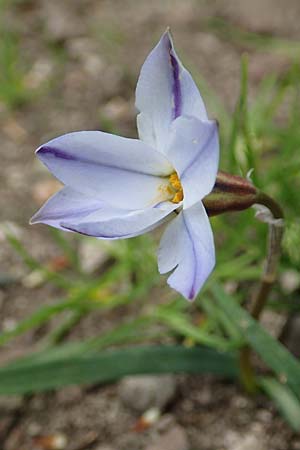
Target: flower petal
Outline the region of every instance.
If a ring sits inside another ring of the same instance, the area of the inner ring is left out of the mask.
[[[188,209],[182,211],[167,227],[162,237],[158,254],[158,264],[160,273],[165,273],[175,269],[168,279],[168,284],[189,300],[193,300],[196,296],[214,267],[215,263],[215,255],[213,235],[207,215],[201,202]]]
[[[95,212],[86,217],[78,223],[74,221],[63,222],[62,226],[72,231],[75,231],[87,235],[105,239],[116,239],[133,237],[150,231],[160,225],[174,210],[178,206],[168,202],[156,208],[149,208],[145,210],[129,211],[111,208],[105,208]]]
[[[176,118],[181,115],[189,115],[203,119],[207,119],[207,115],[205,107],[199,91],[190,74],[183,66],[176,53],[173,44],[170,32],[166,31],[155,48],[151,52],[147,58],[142,68],[137,85],[136,94],[136,106],[140,113],[137,124],[140,138],[161,151],[165,148],[170,124]]]
[[[74,220],[79,221],[93,212],[104,206],[103,202],[97,199],[75,191],[69,187],[65,187],[52,196],[37,212],[30,221],[31,224],[40,223],[44,223],[59,229],[64,229],[61,225],[61,221]]]
[[[173,170],[164,156],[141,141],[134,139],[128,139],[97,131],[85,131],[70,133],[57,138],[40,147],[37,151],[37,155],[41,160],[58,179],[75,190],[99,199],[113,206],[128,209],[140,209],[154,205],[167,199],[169,194],[167,190],[168,182],[165,177]]]
[[[202,121],[192,117],[185,117],[181,116],[173,122],[171,130],[169,145],[165,153],[168,158],[174,166],[179,176],[184,192],[184,208],[187,208],[198,202],[211,191],[214,186],[218,169],[219,157],[219,149],[218,130],[216,122],[208,120]]]

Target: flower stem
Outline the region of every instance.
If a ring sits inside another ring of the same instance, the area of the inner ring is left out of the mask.
[[[261,192],[259,192],[257,196],[257,204],[265,206],[271,212],[272,216],[266,219],[266,220],[269,225],[269,230],[267,252],[267,256],[264,270],[261,279],[259,287],[252,301],[251,313],[254,318],[258,320],[264,308],[271,288],[276,279],[276,273],[281,251],[281,244],[283,233],[283,220],[284,216],[281,207],[269,196]]]
[[[266,304],[270,290],[276,279],[276,273],[281,251],[281,244],[283,233],[283,212],[280,206],[270,197],[262,192],[257,192],[256,204],[266,208],[268,210],[258,212],[258,216],[269,225],[269,230],[266,261],[263,273],[257,290],[253,298],[250,309],[251,316],[258,321]],[[251,362],[251,352],[249,347],[246,346],[241,349],[240,356],[240,362],[241,380],[248,392],[251,393],[255,392],[256,388],[255,378]],[[261,209],[258,205],[259,210]]]

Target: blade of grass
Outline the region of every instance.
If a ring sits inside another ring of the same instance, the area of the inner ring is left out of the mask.
[[[276,373],[280,380],[287,384],[300,399],[300,364],[286,348],[267,333],[258,322],[251,317],[249,313],[236,303],[232,297],[225,293],[221,286],[214,284],[211,288],[214,297],[218,305],[239,328],[248,344],[256,351],[264,362]]]
[[[287,421],[294,431],[299,432],[300,430],[300,402],[291,390],[286,386],[282,384],[273,378],[267,377],[259,377],[259,385],[274,402],[283,416]]]
[[[99,290],[103,285],[105,288],[105,283],[110,276],[116,276],[119,268],[117,266],[114,271],[113,269],[107,275],[100,280],[93,280],[87,283],[82,286],[78,286],[72,290],[69,296],[64,300],[59,301],[51,305],[46,305],[41,307],[30,316],[21,321],[13,330],[6,331],[0,334],[0,346],[6,343],[11,339],[35,327],[39,327],[44,323],[48,321],[55,315],[67,310],[77,310],[84,306],[82,303],[90,308],[95,308],[102,304],[96,304],[94,297],[95,297],[95,290]]]
[[[257,182],[256,175],[257,177],[255,158],[249,119],[248,104],[248,83],[249,85],[248,76],[248,57],[245,53],[241,60],[241,99],[240,97],[241,105],[241,128],[245,143],[246,149],[246,154],[247,162],[246,173],[250,170],[254,170],[251,176],[254,184],[257,185]]]
[[[201,299],[201,305],[207,313],[209,317],[214,319],[215,322],[220,324],[226,335],[228,335],[230,339],[237,347],[243,343],[244,341],[242,334],[239,329],[233,321],[229,319],[227,315],[211,301],[212,300],[204,295]]]
[[[170,346],[149,346],[110,351],[105,351],[92,356],[73,357],[58,361],[32,361],[25,365],[6,367],[0,369],[0,394],[9,395],[39,392],[72,384],[106,383],[115,381],[124,376],[135,374],[189,373],[195,374],[204,373],[210,373],[225,377],[233,378],[237,376],[237,364],[235,355],[223,354],[211,349],[195,347],[189,348]]]
[[[216,335],[210,334],[198,327],[190,323],[188,318],[183,314],[177,311],[172,311],[171,308],[160,307],[155,311],[153,315],[156,319],[165,324],[170,328],[175,331],[181,334],[185,337],[193,339],[195,342],[203,344],[216,349],[224,351],[230,349],[230,342]]]
[[[92,337],[83,341],[68,342],[62,345],[50,347],[47,346],[43,349],[14,361],[9,364],[10,367],[14,367],[24,365],[34,362],[61,361],[69,358],[95,354],[99,351],[113,345],[122,345],[135,342],[141,342],[145,339],[150,340],[162,337],[161,336],[161,332],[157,332],[157,330],[151,331],[151,326],[153,323],[153,319],[146,317],[139,317],[139,318],[123,323],[117,326],[100,336]]]

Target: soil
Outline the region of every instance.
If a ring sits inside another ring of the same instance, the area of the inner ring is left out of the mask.
[[[34,157],[34,149],[50,138],[74,130],[107,128],[110,123],[118,123],[117,132],[122,135],[135,136],[134,88],[141,64],[166,27],[171,26],[179,56],[194,74],[200,73],[229,109],[233,109],[239,90],[240,58],[244,48],[236,43],[231,43],[213,34],[206,26],[208,19],[219,17],[227,19],[246,30],[300,39],[300,4],[298,0],[213,1],[173,0],[160,1],[106,0],[31,0],[16,2],[5,15],[6,25],[20,36],[21,55],[27,65],[25,80],[34,97],[13,111],[0,102],[1,127],[0,224],[9,223],[19,235],[26,246],[42,262],[60,255],[47,229],[41,226],[29,227],[28,220],[40,204],[57,188],[57,184]],[[191,450],[272,450],[300,449],[300,438],[293,434],[265,397],[248,398],[238,386],[210,377],[182,377],[177,377],[179,387],[176,396],[157,423],[143,432],[134,431],[138,416],[120,402],[116,384],[91,388],[69,387],[59,391],[25,398],[21,403],[16,399],[0,400],[0,449],[7,450],[51,449],[50,436],[66,439],[65,450],[96,449],[105,444],[116,450],[142,450],[154,443],[166,428],[179,424],[186,434]],[[1,250],[0,329],[8,329],[38,307],[57,298],[59,292],[48,285],[33,288],[23,283],[28,271],[0,232]],[[284,71],[288,61],[282,56],[250,50],[250,87],[253,95],[259,82],[267,73]],[[35,349],[37,335],[30,331],[0,350],[0,363]],[[81,324],[76,335],[86,337],[99,329],[99,317]]]

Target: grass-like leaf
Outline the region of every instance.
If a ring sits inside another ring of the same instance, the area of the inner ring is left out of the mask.
[[[290,425],[296,432],[300,432],[300,404],[299,400],[295,397],[294,393],[286,386],[279,382],[273,378],[267,377],[263,377],[259,379],[259,383],[262,388],[274,402],[277,406],[281,413],[285,418]]]
[[[280,380],[287,384],[297,395],[300,399],[300,364],[284,346],[267,333],[259,323],[251,317],[249,313],[233,300],[219,285],[216,284],[211,288],[218,305],[239,328],[243,334],[245,340],[259,355],[264,362],[276,373]]]
[[[171,346],[150,346],[106,351],[90,356],[75,356],[62,359],[54,357],[43,360],[39,358],[28,359],[27,363],[19,364],[13,364],[0,369],[0,395],[21,394],[44,391],[72,384],[105,383],[115,381],[126,375],[143,374],[186,373],[196,374],[203,373],[210,373],[225,377],[233,378],[237,376],[238,371],[236,358],[234,354],[224,354],[211,349],[198,347],[190,348]]]

